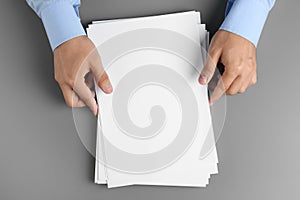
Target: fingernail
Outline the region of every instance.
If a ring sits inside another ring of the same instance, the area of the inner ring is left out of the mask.
[[[106,87],[105,85],[105,91],[109,93],[113,92],[112,91],[112,86],[111,85],[107,85]]]
[[[199,80],[200,84],[207,84],[207,77],[206,76],[201,74]]]
[[[103,81],[103,88],[105,92],[110,93],[111,93],[113,89],[111,84],[107,79],[104,83]]]

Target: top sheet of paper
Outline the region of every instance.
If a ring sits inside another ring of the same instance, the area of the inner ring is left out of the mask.
[[[211,127],[211,120],[207,96],[207,87],[199,85],[198,80],[199,72],[203,64],[203,54],[199,45],[207,45],[207,33],[204,25],[200,25],[200,16],[199,12],[189,12],[131,19],[98,21],[89,26],[88,35],[97,46],[106,70],[114,88],[114,92],[109,95],[103,93],[100,89],[96,88],[98,102],[100,107],[97,148],[98,160],[96,164],[96,182],[101,183],[107,182],[109,187],[137,184],[189,186],[206,186],[210,174],[217,173],[217,157],[215,149],[204,159],[199,161],[199,155],[204,141],[209,133],[213,135]],[[106,166],[100,163],[105,158]]]

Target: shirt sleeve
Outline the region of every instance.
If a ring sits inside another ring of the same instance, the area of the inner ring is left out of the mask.
[[[29,5],[36,13],[41,19],[45,28],[53,52],[55,48],[64,42],[69,40],[77,36],[86,35],[79,18],[79,11],[78,9],[80,5],[80,0],[26,0]]]
[[[226,11],[226,15],[225,19],[220,28],[222,30],[226,30],[232,32],[245,38],[252,42],[256,46],[257,46],[262,30],[268,15],[276,0],[229,0],[227,6]]]

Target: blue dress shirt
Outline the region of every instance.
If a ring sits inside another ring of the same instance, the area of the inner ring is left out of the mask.
[[[252,42],[256,46],[257,46],[262,30],[268,15],[276,0],[229,0],[227,6],[226,11],[226,15],[225,19],[220,28],[220,29],[229,31],[241,36],[247,39]]]
[[[37,14],[41,18],[45,28],[52,50],[64,42],[75,37],[86,34],[80,22],[79,13],[78,9],[80,5],[80,0],[26,0],[30,6]],[[256,46],[258,42],[261,33],[268,14],[275,2],[275,0],[229,0],[226,9],[226,16],[224,21],[220,28],[220,29],[229,31],[241,36],[249,40]]]
[[[80,21],[78,9],[80,5],[80,0],[26,0],[27,2],[33,9],[36,13],[42,20],[52,49],[53,50],[58,46],[64,42],[69,40],[77,36],[86,35],[83,27]]]

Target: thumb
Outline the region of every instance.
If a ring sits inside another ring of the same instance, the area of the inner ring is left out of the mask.
[[[216,48],[214,44],[215,43],[212,43],[209,48],[207,57],[205,63],[205,64],[201,72],[199,79],[199,83],[203,85],[206,85],[210,81],[214,74],[216,67],[221,55],[221,48]]]
[[[105,71],[102,64],[100,56],[97,51],[92,53],[95,54],[91,56],[91,70],[95,78],[95,80],[98,86],[99,87],[103,90],[102,91],[108,94],[112,92],[113,90],[113,88],[108,75]]]

